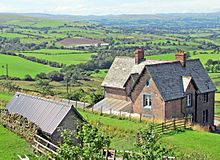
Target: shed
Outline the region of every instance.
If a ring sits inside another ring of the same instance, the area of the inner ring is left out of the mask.
[[[22,93],[16,93],[6,106],[5,109],[12,113],[16,113],[25,117],[30,121],[34,123],[39,126],[42,131],[43,136],[45,136],[50,139],[53,143],[58,143],[61,139],[61,135],[59,129],[68,129],[72,131],[73,132],[77,131],[76,130],[77,125],[84,121],[83,117],[80,114],[74,107],[72,104],[69,104],[65,102],[57,101],[40,97],[30,95]]]

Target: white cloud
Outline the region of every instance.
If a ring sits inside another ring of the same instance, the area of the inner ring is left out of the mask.
[[[206,12],[219,11],[220,7],[220,0],[171,0],[127,0],[126,2],[123,0],[91,0],[93,1],[85,0],[0,0],[0,12],[38,12],[58,14],[88,15],[93,14],[101,15],[106,14],[129,14],[137,13],[135,14],[154,13],[172,13],[179,12],[177,13],[190,12]]]

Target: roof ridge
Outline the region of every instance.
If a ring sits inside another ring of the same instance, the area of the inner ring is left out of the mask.
[[[25,96],[30,97],[34,99],[38,99],[43,100],[45,101],[54,103],[64,105],[64,107],[70,107],[72,106],[68,104],[70,103],[67,103],[63,102],[63,99],[57,100],[55,100],[43,97],[39,96],[37,96],[33,95],[20,92],[16,92],[16,96],[18,94]]]

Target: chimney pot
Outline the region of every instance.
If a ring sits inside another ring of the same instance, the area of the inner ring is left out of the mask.
[[[183,50],[178,50],[176,53],[175,58],[176,56],[176,60],[180,61],[185,68],[186,62],[186,55]]]
[[[135,64],[138,64],[144,60],[144,50],[140,48],[138,49],[136,49],[135,54]]]

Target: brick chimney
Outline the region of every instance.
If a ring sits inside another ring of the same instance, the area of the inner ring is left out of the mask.
[[[135,64],[139,64],[140,62],[144,61],[144,50],[140,48],[138,49],[136,49],[135,54]]]
[[[186,55],[183,50],[178,50],[176,53],[175,58],[176,56],[176,60],[180,61],[185,68],[186,64]]]

